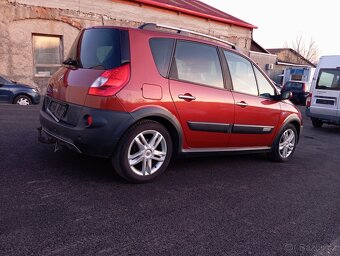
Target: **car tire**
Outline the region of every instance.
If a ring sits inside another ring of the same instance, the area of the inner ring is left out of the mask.
[[[313,127],[316,128],[321,128],[323,124],[323,122],[319,119],[315,118],[311,118]]]
[[[290,124],[288,124],[282,129],[281,130],[274,143],[272,149],[271,155],[271,159],[277,162],[285,162],[291,159],[292,156],[295,150],[297,143],[298,136],[297,131],[294,125]]]
[[[113,155],[112,160],[113,167],[120,176],[130,182],[137,183],[145,183],[154,179],[162,173],[168,166],[170,162],[172,154],[172,142],[170,134],[165,127],[156,121],[148,120],[142,120],[137,123],[128,129],[126,133],[122,137]]]
[[[31,105],[32,103],[31,99],[28,96],[24,95],[20,95],[16,97],[14,101],[14,104],[23,105]]]

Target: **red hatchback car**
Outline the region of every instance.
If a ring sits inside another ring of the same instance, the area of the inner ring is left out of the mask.
[[[302,124],[301,114],[288,99],[292,93],[278,93],[271,81],[255,63],[237,50],[230,43],[194,32],[173,28],[177,34],[167,31],[172,28],[159,26],[154,24],[147,24],[137,29],[121,27],[93,27],[82,30],[74,43],[67,59],[62,68],[57,71],[49,81],[47,93],[40,115],[41,126],[39,139],[43,142],[55,143],[56,147],[64,146],[88,155],[110,158],[117,173],[128,181],[139,183],[152,180],[166,169],[172,157],[176,155],[202,152],[269,152],[274,160],[283,162],[291,158],[298,142]],[[203,36],[212,39],[204,41]]]

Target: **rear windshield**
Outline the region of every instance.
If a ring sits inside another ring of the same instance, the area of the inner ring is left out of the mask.
[[[108,28],[97,28],[93,29],[88,29],[83,31],[77,38],[72,47],[68,56],[67,60],[75,60],[77,67],[87,69],[104,69],[102,70],[112,69],[121,66],[122,64],[130,61],[129,46],[128,32],[123,30]]]
[[[301,90],[303,88],[303,84],[298,82],[287,82],[284,87],[287,90]]]
[[[338,69],[320,69],[316,85],[316,89],[339,90],[340,90],[340,70]]]

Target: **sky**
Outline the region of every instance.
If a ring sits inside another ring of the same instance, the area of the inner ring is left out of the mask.
[[[221,10],[226,13],[240,19],[257,27],[253,33],[253,39],[264,48],[283,48],[286,42],[290,48],[300,35],[307,48],[311,40],[314,41],[318,49],[319,56],[326,55],[340,55],[340,32],[338,27],[340,23],[340,0],[334,0],[313,1],[307,0],[287,0],[281,1],[255,0],[199,0],[209,5]]]

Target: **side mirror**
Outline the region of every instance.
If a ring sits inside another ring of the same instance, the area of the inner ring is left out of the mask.
[[[291,98],[292,96],[292,92],[290,91],[281,91],[281,95],[280,96],[281,100],[286,100]]]

